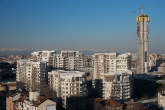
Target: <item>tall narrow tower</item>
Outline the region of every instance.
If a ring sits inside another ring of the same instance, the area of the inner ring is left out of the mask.
[[[149,19],[148,15],[142,14],[141,14],[136,18],[137,26],[137,34],[139,41],[139,49],[138,54],[137,69],[137,73],[147,73],[148,71],[148,62],[149,58],[148,55],[149,57],[148,50],[149,50],[148,47],[149,43],[148,45],[148,33],[149,35],[148,28]]]

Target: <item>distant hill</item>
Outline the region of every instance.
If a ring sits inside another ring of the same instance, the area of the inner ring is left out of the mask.
[[[29,54],[33,51],[37,51],[39,49],[19,49],[15,48],[11,49],[5,48],[0,48],[0,56],[4,56],[15,55],[31,55]]]

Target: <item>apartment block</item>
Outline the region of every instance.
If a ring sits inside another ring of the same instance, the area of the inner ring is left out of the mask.
[[[151,72],[158,71],[158,67],[160,66],[161,62],[161,55],[159,54],[150,54],[149,57],[149,69]]]
[[[57,98],[62,98],[64,106],[66,106],[67,97],[68,98],[72,96],[81,96],[86,95],[86,85],[85,76],[85,72],[75,71],[67,71],[61,70],[58,70],[54,71],[48,72],[49,85],[52,90],[55,94]]]
[[[132,92],[132,72],[130,71],[126,71],[124,72],[120,72],[116,73],[113,75],[105,75],[103,81],[103,96],[105,99],[114,98],[114,99],[127,100],[131,98]]]
[[[102,78],[103,79],[97,79],[94,81],[95,89],[100,92],[97,93],[99,93],[99,97],[101,97],[105,99],[112,99],[121,100],[125,101],[131,98],[133,89],[132,76],[132,72],[127,70],[128,71],[117,72],[109,74],[105,74]]]
[[[56,51],[54,50],[48,51],[50,50],[45,50],[43,51],[32,52],[31,54],[32,56],[32,60],[37,61],[43,61],[48,63],[48,66],[55,67],[55,59]]]
[[[158,72],[165,73],[165,56],[163,54],[161,57],[161,63],[158,68]]]
[[[46,50],[42,51],[39,51],[31,53],[32,57],[32,60],[37,61],[43,61],[47,62],[49,67],[58,68],[56,69],[72,70],[83,70],[84,65],[83,58],[83,54],[78,51],[68,50],[63,50],[59,53],[55,53],[57,52],[53,50],[51,51]]]
[[[130,70],[131,68],[131,54],[129,53],[122,54],[112,53],[97,53],[93,55],[94,65],[94,72],[93,77],[94,79],[98,79],[102,77],[105,74],[110,74],[115,72],[122,71]]]
[[[69,70],[83,70],[84,65],[83,60],[83,54],[82,54],[78,51],[67,50],[67,51],[62,50],[61,53],[56,55],[56,61],[55,59],[56,64],[56,68],[60,69]]]
[[[46,68],[46,62],[40,61],[36,61],[22,60],[18,60],[17,63],[16,81],[18,85],[18,87],[23,88],[24,90],[24,88],[29,91],[40,91],[41,87],[41,85],[43,86],[46,82],[46,71],[47,73]]]

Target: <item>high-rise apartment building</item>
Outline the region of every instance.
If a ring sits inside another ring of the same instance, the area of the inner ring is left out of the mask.
[[[161,63],[159,67],[158,68],[158,72],[160,72],[165,73],[165,56],[163,54],[161,57]]]
[[[79,51],[75,51],[69,50],[71,51],[67,50],[69,51],[61,51],[61,53],[56,55],[55,64],[57,69],[58,68],[66,70],[83,70],[84,65],[83,62],[83,54],[79,53]]]
[[[116,99],[125,100],[130,99],[132,94],[132,72],[130,71],[125,71],[114,73],[114,75],[104,75],[103,82],[102,80],[103,84],[103,91],[102,89],[103,94],[102,94],[104,99],[108,99],[112,98]]]
[[[131,98],[132,94],[132,89],[133,85],[132,80],[132,72],[130,71],[123,71],[121,72],[116,72],[109,74],[104,74],[102,78],[100,79],[95,79],[95,87],[98,92],[99,97],[101,97],[105,99],[111,99],[111,98],[119,100],[126,100]]]
[[[160,66],[161,62],[161,57],[163,57],[159,54],[150,54],[149,57],[149,63],[148,67],[149,65],[149,69],[152,73],[154,71],[158,71],[158,67]]]
[[[142,14],[141,14],[136,18],[137,28],[137,34],[139,41],[139,49],[138,54],[137,69],[137,73],[147,73],[148,71],[149,55],[149,50],[148,46],[149,48],[148,44],[149,46],[148,41],[149,43],[148,37],[149,33],[148,28],[149,19],[148,15]]]
[[[17,61],[17,65],[16,80],[19,87],[24,88],[29,91],[40,91],[41,87],[42,84],[42,87],[45,83],[46,79],[46,62],[38,61],[21,60],[19,60]]]
[[[82,96],[86,94],[86,85],[85,76],[85,72],[75,71],[67,71],[61,70],[58,70],[49,72],[48,73],[49,86],[55,94],[57,98],[62,98],[64,106],[66,106],[67,97],[68,98],[72,96]]]
[[[45,50],[43,51],[34,52],[30,55],[32,55],[32,59],[35,61],[44,61],[48,63],[48,66],[53,67],[58,69],[71,70],[83,70],[84,65],[83,58],[83,54],[78,51],[67,50],[65,51],[63,50],[59,53],[55,53],[57,52],[53,50],[51,51]]]
[[[44,61],[48,63],[48,66],[55,67],[55,59],[56,51],[54,50],[48,51],[50,50],[43,50],[45,51],[41,51],[33,52],[31,53],[32,57],[33,60],[38,61]]]
[[[115,72],[122,71],[130,70],[131,68],[131,54],[129,53],[122,54],[112,53],[97,53],[93,55],[94,64],[94,68],[93,79],[97,79],[101,78],[104,74],[110,74]]]

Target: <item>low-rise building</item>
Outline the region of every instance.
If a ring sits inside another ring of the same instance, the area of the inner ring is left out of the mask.
[[[7,110],[56,110],[56,102],[44,96],[39,96],[41,95],[37,92],[29,92],[29,94],[19,93],[17,93],[17,92],[13,94],[8,96],[7,99],[6,104],[7,102],[6,108],[7,106]]]

